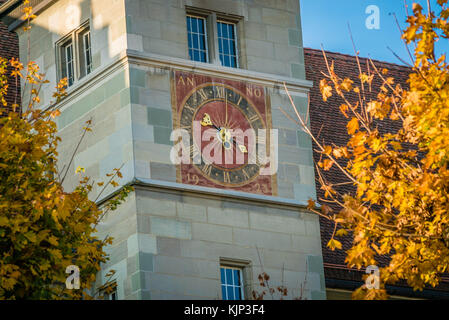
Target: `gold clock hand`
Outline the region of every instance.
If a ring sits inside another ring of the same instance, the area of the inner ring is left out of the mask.
[[[248,152],[246,147],[237,143],[234,138],[230,137],[228,130],[224,128],[220,128],[214,125],[211,120],[209,114],[205,113],[201,122],[200,122],[202,126],[212,126],[218,130],[221,134],[222,144],[226,149],[230,148],[224,145],[228,145],[230,140],[237,146],[242,153],[246,153]]]
[[[210,118],[209,114],[205,113],[203,116],[203,118],[201,122],[200,122],[202,126],[214,126]]]
[[[243,145],[238,144],[234,138],[233,137],[229,140],[233,140],[232,141],[238,148],[242,153],[248,153],[247,148]]]
[[[242,153],[248,153],[247,148],[243,145],[238,145],[239,148]]]
[[[228,115],[227,100],[227,96],[225,96],[225,111],[226,115],[225,120],[225,126],[228,126]]]

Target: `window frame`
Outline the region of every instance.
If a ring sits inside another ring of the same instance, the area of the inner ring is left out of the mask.
[[[90,26],[86,26],[76,33],[77,41],[77,43],[81,43],[83,45],[79,47],[79,53],[78,51],[79,56],[83,56],[82,62],[83,62],[84,73],[86,74],[82,75],[81,67],[81,57],[79,57],[79,79],[83,78],[92,72],[92,57],[91,50],[92,46],[91,37],[91,31],[89,27]],[[88,50],[86,49],[86,45],[85,41],[87,35],[89,44]],[[88,58],[87,54],[88,55],[89,53],[89,57],[90,65],[87,64]],[[90,71],[88,71],[89,69],[89,65],[90,67]]]
[[[240,293],[240,299],[228,299],[227,294],[227,290],[225,290],[226,294],[226,299],[224,298],[222,293],[222,300],[246,300],[245,299],[244,281],[243,276],[243,268],[235,266],[220,265],[220,286],[223,293],[223,287],[237,287],[235,284],[232,284],[226,281],[227,276],[226,275],[226,270],[238,271],[239,275],[239,284],[238,286]],[[223,274],[224,274],[225,278],[224,280],[221,276],[221,271],[224,270]]]
[[[191,16],[200,17],[206,20],[206,43],[209,49],[208,58],[208,63],[228,68],[243,68],[243,59],[240,41],[240,35],[243,21],[243,17],[231,14],[222,13],[194,7],[186,6],[186,17]],[[236,63],[235,67],[226,66],[221,64],[220,58],[218,38],[218,22],[229,24],[233,24],[235,40]],[[189,57],[189,50],[187,44],[187,57]],[[188,34],[187,24],[186,22],[186,30]],[[195,60],[189,60],[196,62]]]
[[[236,66],[235,67],[229,66],[225,66],[226,67],[236,68],[240,68],[239,63],[239,57],[238,42],[237,23],[229,20],[225,20],[220,18],[217,18],[217,37],[216,35],[217,41],[217,45],[219,41],[218,30],[218,23],[226,24],[228,25],[232,25],[233,29],[234,36],[234,40],[235,48],[234,46],[235,54],[235,62]],[[219,51],[218,59],[220,59],[220,53]],[[218,52],[219,50],[219,45],[218,47]],[[224,52],[223,55],[225,55]]]
[[[68,82],[68,86],[74,85],[73,84],[75,80],[75,67],[74,62],[75,60],[73,55],[74,51],[74,44],[71,38],[66,38],[61,45],[60,49],[61,55],[61,59],[60,63],[61,67],[61,78],[62,78],[66,77]],[[68,54],[68,49],[71,48],[71,52],[70,56],[71,58],[69,61]],[[71,78],[69,75],[71,71]],[[64,72],[65,70],[65,74],[64,76]]]
[[[220,288],[220,292],[222,292],[221,272],[221,268],[224,267],[240,269],[241,289],[241,293],[242,299],[251,299],[252,295],[253,285],[253,276],[252,265],[251,261],[224,257],[219,257],[219,268]],[[221,298],[224,299],[224,297]]]
[[[205,16],[197,14],[188,14],[190,13],[186,14],[186,25],[187,35],[189,38],[189,33],[187,23],[187,17],[189,17],[203,20],[204,22],[203,26],[204,30],[204,36],[205,50],[206,60],[205,62],[201,61],[197,61],[192,59],[189,59],[192,61],[206,63],[210,63],[209,43],[208,38],[209,40],[208,31],[208,20]],[[192,51],[195,50],[201,51],[201,49],[197,49],[192,47]],[[190,51],[190,49],[188,46],[188,51]],[[192,45],[193,43],[193,38],[192,40]],[[190,54],[189,52],[189,56],[190,58]]]
[[[67,43],[70,42],[72,47],[73,80],[72,84],[68,83],[67,87],[73,86],[74,84],[88,75],[93,72],[92,51],[92,44],[90,22],[91,21],[87,20],[77,28],[68,33],[55,43],[56,56],[57,76],[58,81],[64,78],[64,71],[63,64],[68,62],[64,60],[66,55],[62,51],[67,47]],[[89,45],[91,67],[90,72],[87,72],[87,65],[81,66],[81,61],[82,59],[86,63],[84,37],[81,40],[84,44],[80,45],[80,37],[85,34],[89,34],[90,47]],[[85,68],[85,73],[83,76],[82,71],[83,67]],[[83,54],[83,59],[80,58]]]

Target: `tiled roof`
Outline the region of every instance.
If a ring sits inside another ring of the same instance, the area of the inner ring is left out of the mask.
[[[18,41],[17,35],[13,32],[9,32],[6,26],[0,21],[0,56],[9,60],[13,57],[18,57],[19,54]],[[9,85],[8,92],[6,99],[8,104],[13,103],[15,98],[16,88],[15,80],[11,77],[8,81]],[[0,5],[7,1],[5,0],[0,0]],[[20,100],[20,91],[19,91],[17,95]],[[18,86],[20,87],[20,81]]]
[[[330,98],[327,102],[323,102],[319,87],[320,80],[326,77],[320,72],[328,73],[322,50],[305,48],[304,51],[307,80],[313,81],[310,99],[310,120],[312,131],[315,135],[319,135],[319,141],[324,141],[326,145],[335,144],[341,146],[345,145],[349,138],[346,127],[348,119],[343,116],[339,110],[342,100],[335,95]],[[320,218],[321,239],[326,281],[327,285],[337,283],[333,280],[354,281],[360,281],[363,272],[351,270],[345,265],[345,251],[351,247],[352,237],[337,238],[342,241],[343,249],[332,251],[326,246],[333,232],[334,225],[326,219]],[[334,63],[334,71],[342,78],[348,77],[356,83],[360,83],[358,79],[359,70],[355,56],[325,51],[329,64]],[[388,76],[395,78],[395,83],[399,83],[404,88],[408,87],[408,76],[412,70],[408,67],[374,60],[373,62],[379,71],[385,68],[389,70]],[[330,170],[323,173],[328,182],[334,184],[346,182],[345,176],[335,166]],[[399,122],[383,121],[377,125],[380,132],[396,131],[400,126]],[[372,93],[367,95],[367,99],[376,99],[381,83],[379,77],[374,77]],[[354,185],[348,184],[336,187],[341,194],[348,193],[355,191]],[[318,199],[324,198],[324,193],[317,180],[316,187]],[[361,70],[367,73],[367,58],[360,58]],[[315,151],[318,147],[314,143],[314,158],[315,164],[320,160],[320,154]],[[357,95],[353,94],[347,96],[348,100],[353,103],[359,100]],[[448,290],[447,278],[438,290]],[[338,206],[326,204],[336,211],[339,210]],[[385,263],[388,258],[381,259],[380,264]],[[374,72],[371,64],[370,71]]]

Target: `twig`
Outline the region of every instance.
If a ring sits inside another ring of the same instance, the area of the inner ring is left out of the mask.
[[[78,150],[87,132],[91,125],[92,118],[89,119],[87,123],[87,127],[85,128],[83,133],[75,149],[67,166],[67,169],[65,173],[61,182],[60,181],[61,185],[64,181],[66,177],[71,165]]]
[[[256,249],[258,256],[261,267],[262,272],[265,276],[265,272],[263,268],[263,264],[261,260],[260,253],[257,245],[256,244]],[[264,280],[266,279],[264,277],[263,279],[267,286],[269,292],[271,296],[272,300],[274,300],[274,299],[273,295],[272,290],[269,285],[268,280]]]

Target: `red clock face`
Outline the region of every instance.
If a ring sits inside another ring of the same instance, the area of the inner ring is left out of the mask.
[[[194,146],[201,146],[201,154],[205,162],[212,163],[218,167],[225,169],[235,169],[247,163],[248,159],[249,137],[246,139],[235,135],[235,142],[231,141],[232,133],[237,131],[248,132],[253,128],[241,109],[227,100],[223,101],[214,99],[200,107],[196,113],[194,120],[201,122],[207,114],[215,127],[210,125],[201,126],[201,135],[197,135],[193,137]],[[209,137],[209,142],[201,141],[201,137]],[[237,137],[243,140],[237,144]],[[220,159],[221,157],[221,161],[216,161]]]
[[[257,148],[267,148],[262,144],[255,144],[258,130],[267,128],[268,114],[263,87],[255,86],[249,86],[243,83],[177,72],[175,76],[176,86],[176,104],[175,128],[182,128],[188,131],[190,136],[190,151],[191,163],[178,165],[178,182],[220,188],[234,189],[243,191],[273,195],[272,181],[273,176],[260,175],[260,165],[258,161]]]

